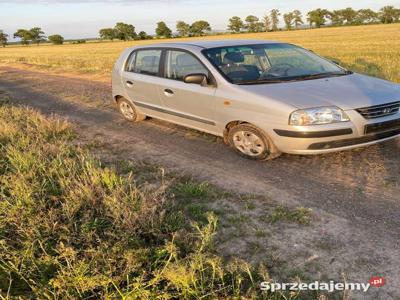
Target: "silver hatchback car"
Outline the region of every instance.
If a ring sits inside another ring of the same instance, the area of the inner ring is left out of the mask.
[[[135,122],[143,120],[148,116],[154,117],[223,137],[224,141],[243,156],[254,159],[269,159],[277,157],[280,153],[305,154],[316,154],[344,150],[376,143],[400,136],[400,84],[351,72],[331,61],[321,57],[311,51],[286,43],[255,40],[223,40],[219,41],[196,41],[177,43],[167,43],[134,47],[125,50],[115,64],[112,77],[113,97],[123,115],[127,120]]]

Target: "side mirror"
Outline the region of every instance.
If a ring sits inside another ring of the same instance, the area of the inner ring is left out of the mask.
[[[206,75],[204,74],[197,73],[195,74],[189,74],[185,76],[183,81],[186,83],[191,84],[198,84],[202,86],[207,86],[208,84],[208,79]]]

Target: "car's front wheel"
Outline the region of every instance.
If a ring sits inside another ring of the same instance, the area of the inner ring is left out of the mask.
[[[120,98],[119,100],[118,98],[118,106],[119,110],[125,119],[132,122],[138,122],[143,120],[147,117],[146,116],[137,111],[137,110],[133,104],[128,100],[124,98]]]
[[[230,129],[228,133],[228,141],[230,146],[239,154],[244,157],[255,160],[269,160],[278,157],[281,153],[276,148],[270,140],[261,130],[254,126],[246,123],[237,125]]]

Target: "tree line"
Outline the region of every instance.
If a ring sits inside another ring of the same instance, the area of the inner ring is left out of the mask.
[[[400,22],[400,10],[392,6],[385,6],[376,12],[370,9],[365,9],[355,10],[350,7],[332,11],[320,8],[307,12],[305,19],[299,10],[295,10],[282,15],[278,9],[273,9],[265,15],[261,19],[256,16],[252,15],[247,16],[244,20],[237,16],[230,18],[228,22],[228,30],[233,33],[248,32],[256,32],[275,31],[279,30],[280,16],[282,16],[283,21],[286,30],[297,29],[304,25],[306,20],[310,27],[320,27],[325,25],[336,26],[352,25],[375,24],[382,23],[386,24]]]
[[[384,6],[378,11],[374,11],[370,9],[363,9],[355,10],[351,7],[332,11],[320,8],[309,11],[304,17],[299,10],[294,10],[283,14],[277,9],[273,9],[263,16],[261,19],[254,15],[249,15],[243,20],[238,16],[234,16],[229,19],[227,30],[232,33],[251,32],[262,32],[282,30],[278,27],[282,20],[285,25],[285,30],[300,29],[306,22],[310,27],[335,26],[372,24],[382,23],[387,24],[400,22],[400,9],[393,6]],[[183,21],[177,21],[175,34],[167,25],[164,21],[158,22],[155,31],[156,38],[191,37],[201,36],[210,34],[212,29],[209,23],[204,20],[199,20],[190,24]],[[112,40],[116,39],[125,41],[130,40],[140,40],[153,39],[154,35],[150,35],[143,31],[136,33],[135,25],[119,22],[112,28],[104,28],[99,31],[100,38],[106,40]],[[48,41],[54,44],[63,44],[64,39],[61,35],[57,34],[46,37],[40,27],[35,27],[30,29],[20,29],[16,31],[12,37],[20,39],[21,44],[26,45],[31,43],[39,45],[42,41]],[[6,47],[8,40],[8,35],[0,29],[0,46]],[[85,40],[80,40],[74,43],[80,43]]]
[[[327,25],[334,26],[374,24],[382,23],[386,24],[400,22],[400,10],[392,6],[385,6],[376,12],[370,9],[365,9],[355,10],[350,7],[333,11],[319,8],[308,12],[304,18],[300,10],[296,10],[282,14],[278,9],[273,9],[261,18],[254,15],[249,15],[243,20],[238,16],[234,16],[229,19],[227,30],[232,33],[250,32],[251,33],[258,32],[275,31],[280,30],[279,25],[282,20],[286,30],[298,29],[307,23],[310,27],[319,27]],[[155,31],[157,38],[190,37],[202,36],[211,33],[211,26],[207,21],[199,20],[191,24],[181,21],[176,22],[175,33],[162,21],[158,22]],[[100,39],[111,40],[117,39],[122,40],[136,40],[151,39],[154,37],[142,31],[137,34],[133,25],[118,22],[114,28],[104,28],[99,31]]]
[[[164,21],[158,22],[155,31],[157,38],[171,38],[177,36],[183,37],[194,36],[202,36],[211,31],[211,26],[207,21],[199,20],[189,24],[183,21],[178,21],[176,25],[177,34],[174,35],[172,30],[168,27]],[[117,39],[126,41],[127,40],[140,40],[153,39],[153,36],[149,35],[143,31],[136,33],[134,25],[119,22],[112,28],[106,28],[100,29],[99,33],[100,39],[111,40]]]
[[[27,45],[31,43],[39,45],[42,42],[48,41],[54,44],[63,44],[64,39],[61,35],[57,34],[46,37],[43,31],[40,27],[35,27],[30,29],[18,29],[13,35],[14,38],[19,38],[22,45]],[[0,45],[4,47],[8,44],[8,34],[4,33],[4,31],[0,29]]]

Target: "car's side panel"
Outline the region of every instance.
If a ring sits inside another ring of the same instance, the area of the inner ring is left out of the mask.
[[[185,49],[177,48],[164,48],[163,64],[161,67],[161,74],[163,78],[160,79],[159,89],[159,93],[162,104],[166,111],[170,113],[172,118],[179,118],[181,122],[207,130],[215,131],[215,102],[214,96],[216,88],[215,85],[202,86],[197,84],[188,84],[183,82],[184,76],[195,73],[201,73],[210,77],[210,73],[207,68],[195,54]]]
[[[125,90],[131,101],[135,101],[143,103],[147,103],[151,105],[160,106],[161,102],[158,91],[158,87],[160,78],[153,76],[140,74],[129,72],[124,71],[122,75],[122,84],[125,86]]]
[[[160,97],[163,105],[171,114],[171,118],[175,119],[177,117],[181,119],[180,121],[184,124],[193,125],[202,129],[215,131],[216,122],[215,109],[215,87],[211,86],[204,87],[196,84],[187,84],[181,81],[166,79],[160,79],[159,90]],[[174,92],[172,94],[167,92],[168,91]]]
[[[167,121],[171,123],[194,129],[214,135],[219,136],[223,136],[223,132],[220,132],[216,126],[204,126],[203,123],[196,120],[191,120],[183,117],[179,115],[165,109],[161,107],[151,107],[151,108],[146,105],[137,102],[133,102],[135,105],[141,112],[150,117],[153,117],[162,120]]]
[[[258,127],[268,133],[273,132],[273,129],[279,124],[288,120],[288,115],[287,111],[294,110],[290,105],[283,105],[273,100],[262,99],[258,96],[241,90],[239,86],[230,85],[216,91],[216,113],[218,116],[218,120],[217,125],[220,130],[224,130],[227,124],[233,121],[242,121],[250,123]]]

